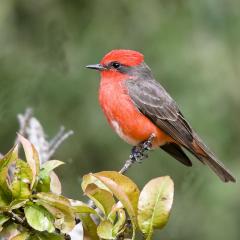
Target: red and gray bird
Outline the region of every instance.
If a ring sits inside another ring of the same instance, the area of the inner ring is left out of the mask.
[[[192,162],[182,149],[187,150],[203,163],[209,166],[219,177],[223,182],[235,182],[235,179],[229,171],[216,157],[203,142],[186,120],[176,103],[166,90],[154,78],[150,68],[144,61],[144,56],[140,53],[136,51],[118,49],[120,50],[113,50],[104,56],[100,63],[86,66],[88,68],[100,71],[101,77],[99,92],[99,99],[100,105],[110,125],[119,136],[128,143],[134,146],[137,146],[150,138],[150,136],[154,136],[152,143],[152,148],[159,147],[186,166],[191,166]]]

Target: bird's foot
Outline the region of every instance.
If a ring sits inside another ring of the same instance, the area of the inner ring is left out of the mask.
[[[155,134],[151,134],[151,136],[145,141],[136,146],[133,147],[130,155],[128,160],[127,160],[122,168],[119,172],[122,174],[124,174],[131,166],[133,164],[136,162],[140,163],[146,158],[148,158],[148,154],[147,153],[152,147],[152,143],[155,137],[156,137]]]
[[[143,159],[148,158],[148,154],[147,153],[152,147],[152,143],[155,137],[155,134],[151,134],[151,136],[145,141],[136,146],[133,147],[132,150],[130,157],[130,159],[134,162],[136,162],[141,163]]]
[[[139,144],[138,146],[134,146],[131,151],[131,153],[129,157],[132,161],[132,162],[136,162],[141,163],[144,158],[146,157],[144,153],[143,149]]]
[[[152,133],[149,138],[145,141],[141,143],[140,144],[141,148],[142,146],[143,151],[148,151],[152,149],[152,143],[155,137],[156,137],[155,134]]]

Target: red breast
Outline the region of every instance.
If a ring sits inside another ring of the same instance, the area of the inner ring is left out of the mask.
[[[153,146],[156,147],[164,144],[167,142],[172,141],[172,139],[151,122],[151,121],[140,112],[133,103],[129,95],[124,83],[128,79],[134,76],[129,76],[121,73],[117,71],[108,69],[107,71],[101,71],[101,80],[99,92],[99,101],[105,115],[110,125],[121,138],[130,144],[135,145],[149,138],[152,133],[156,134],[156,139],[153,143]],[[143,56],[137,52],[128,50],[121,50],[121,59],[119,59],[119,52],[117,55],[114,50],[105,56],[101,62],[102,65],[106,65],[113,62],[121,61],[122,64],[130,65],[132,66],[140,64],[143,60]],[[129,58],[130,55],[133,58]],[[127,60],[129,62],[123,62]]]

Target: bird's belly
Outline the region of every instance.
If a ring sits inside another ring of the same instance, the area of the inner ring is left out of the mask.
[[[153,134],[157,137],[155,139],[153,142],[153,147],[157,147],[163,145],[167,142],[168,142],[169,137],[152,123],[152,122],[136,109],[136,110],[129,111],[124,114],[124,117],[119,117],[119,115],[117,115],[111,120],[110,124],[114,130],[123,140],[132,145],[136,145],[146,140]]]
[[[100,95],[100,104],[102,108],[104,113],[106,116],[109,123],[114,130],[123,140],[132,145],[136,145],[143,141],[147,140],[151,135],[151,134],[155,134],[156,138],[153,142],[153,147],[157,147],[163,145],[167,142],[171,141],[171,138],[167,135],[160,129],[156,126],[136,108],[129,96],[123,92],[115,92],[116,94],[105,94]]]

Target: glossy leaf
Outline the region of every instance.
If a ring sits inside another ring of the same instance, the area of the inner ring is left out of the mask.
[[[82,213],[97,214],[95,210],[96,209],[94,209],[90,207],[86,204],[80,201],[73,200],[69,199],[71,204],[71,207],[75,214],[76,213],[80,214]]]
[[[125,208],[128,213],[133,225],[134,232],[137,226],[137,206],[139,195],[139,190],[136,184],[131,180],[127,177],[117,172],[109,171],[105,171],[97,173],[92,174],[111,190],[114,195],[119,199]],[[133,233],[133,237],[134,239],[134,235]]]
[[[71,206],[70,201],[66,198],[62,196],[57,195],[52,193],[39,193],[35,195],[40,201],[39,203],[42,204],[48,205],[50,206],[49,211],[51,208],[53,212],[50,212],[55,216],[56,213],[62,213],[64,217],[64,221],[61,221],[61,224],[60,229],[63,233],[67,233],[71,231],[74,228],[75,224],[75,216]]]
[[[4,215],[1,213],[0,214],[0,233],[2,230],[2,225],[9,220],[9,217]]]
[[[117,217],[118,219],[114,226],[112,230],[113,236],[115,236],[115,237],[124,230],[124,226],[126,222],[126,215],[124,210],[122,209],[120,209],[116,212],[119,214],[117,214],[118,216]]]
[[[32,178],[33,178],[31,169],[28,164],[28,163],[20,159],[18,159],[16,163],[16,167],[15,169],[13,183],[12,181],[11,187],[13,198],[18,199],[26,199],[30,196],[31,192],[30,190],[30,186],[32,182]]]
[[[24,209],[26,219],[29,225],[36,230],[41,231],[54,232],[55,230],[55,228],[53,224],[54,219],[52,215],[43,207],[35,204],[32,205],[28,206],[27,205]]]
[[[151,239],[152,234],[154,229],[160,229],[165,226],[168,220],[173,201],[174,187],[173,182],[170,177],[166,176],[167,177],[160,177],[152,180],[146,184],[141,193],[139,198],[138,209],[138,224],[141,231],[146,235],[146,239]]]
[[[29,200],[27,199],[15,199],[14,202],[13,200],[9,206],[9,209],[12,210],[20,208],[26,204]]]
[[[40,232],[30,236],[27,240],[63,240],[65,239],[63,235],[61,235],[53,233]]]
[[[97,228],[97,232],[98,236],[102,239],[115,239],[116,236],[113,235],[113,226],[114,228],[113,224],[109,221],[107,220],[105,220],[101,222],[100,223]]]
[[[98,188],[98,186],[94,184],[90,184],[86,187],[85,192],[85,194],[91,199],[93,200],[96,205],[102,212],[107,218],[112,209],[115,203],[114,197],[113,196],[110,192],[103,189]],[[115,217],[113,214],[111,215],[112,221],[114,221]]]
[[[32,180],[31,187],[32,189],[35,183],[36,183],[37,177],[39,173],[40,169],[40,163],[38,153],[33,144],[32,144],[25,138],[19,134],[18,135],[19,139],[23,147],[26,157],[26,159],[32,171]]]
[[[12,238],[10,239],[13,240],[27,240],[29,238],[30,234],[28,232],[24,232],[19,234],[18,234]]]
[[[51,173],[50,171],[50,180],[51,178],[50,185],[50,191],[55,194],[60,195],[62,192],[62,188],[61,183],[57,175],[53,170]]]
[[[12,198],[12,194],[7,183],[7,178],[9,166],[15,161],[17,160],[18,156],[18,147],[17,145],[7,153],[0,161],[0,206],[5,206],[10,202]]]
[[[89,214],[79,214],[80,219],[82,223],[84,232],[84,236],[83,240],[99,240],[99,238],[97,232],[97,227],[95,223],[92,219]]]
[[[42,165],[39,176],[41,178],[46,178],[44,177],[49,176],[49,173],[59,166],[64,164],[64,162],[57,160],[51,160],[46,162]]]
[[[50,176],[46,176],[43,178],[39,178],[39,180],[38,180],[36,188],[37,192],[50,192],[50,188],[51,180]]]
[[[58,178],[54,172],[53,171],[55,168],[65,163],[58,160],[52,160],[44,163],[40,171],[39,177],[39,181],[37,187],[37,191],[40,192],[48,192],[52,191],[52,192],[57,194],[61,194],[61,184]]]
[[[112,194],[111,190],[109,190],[107,186],[104,184],[97,178],[91,173],[90,174],[84,175],[83,178],[81,186],[82,186],[83,192],[85,192],[88,185],[93,184],[94,184],[100,189],[106,190],[107,191],[111,193]]]

